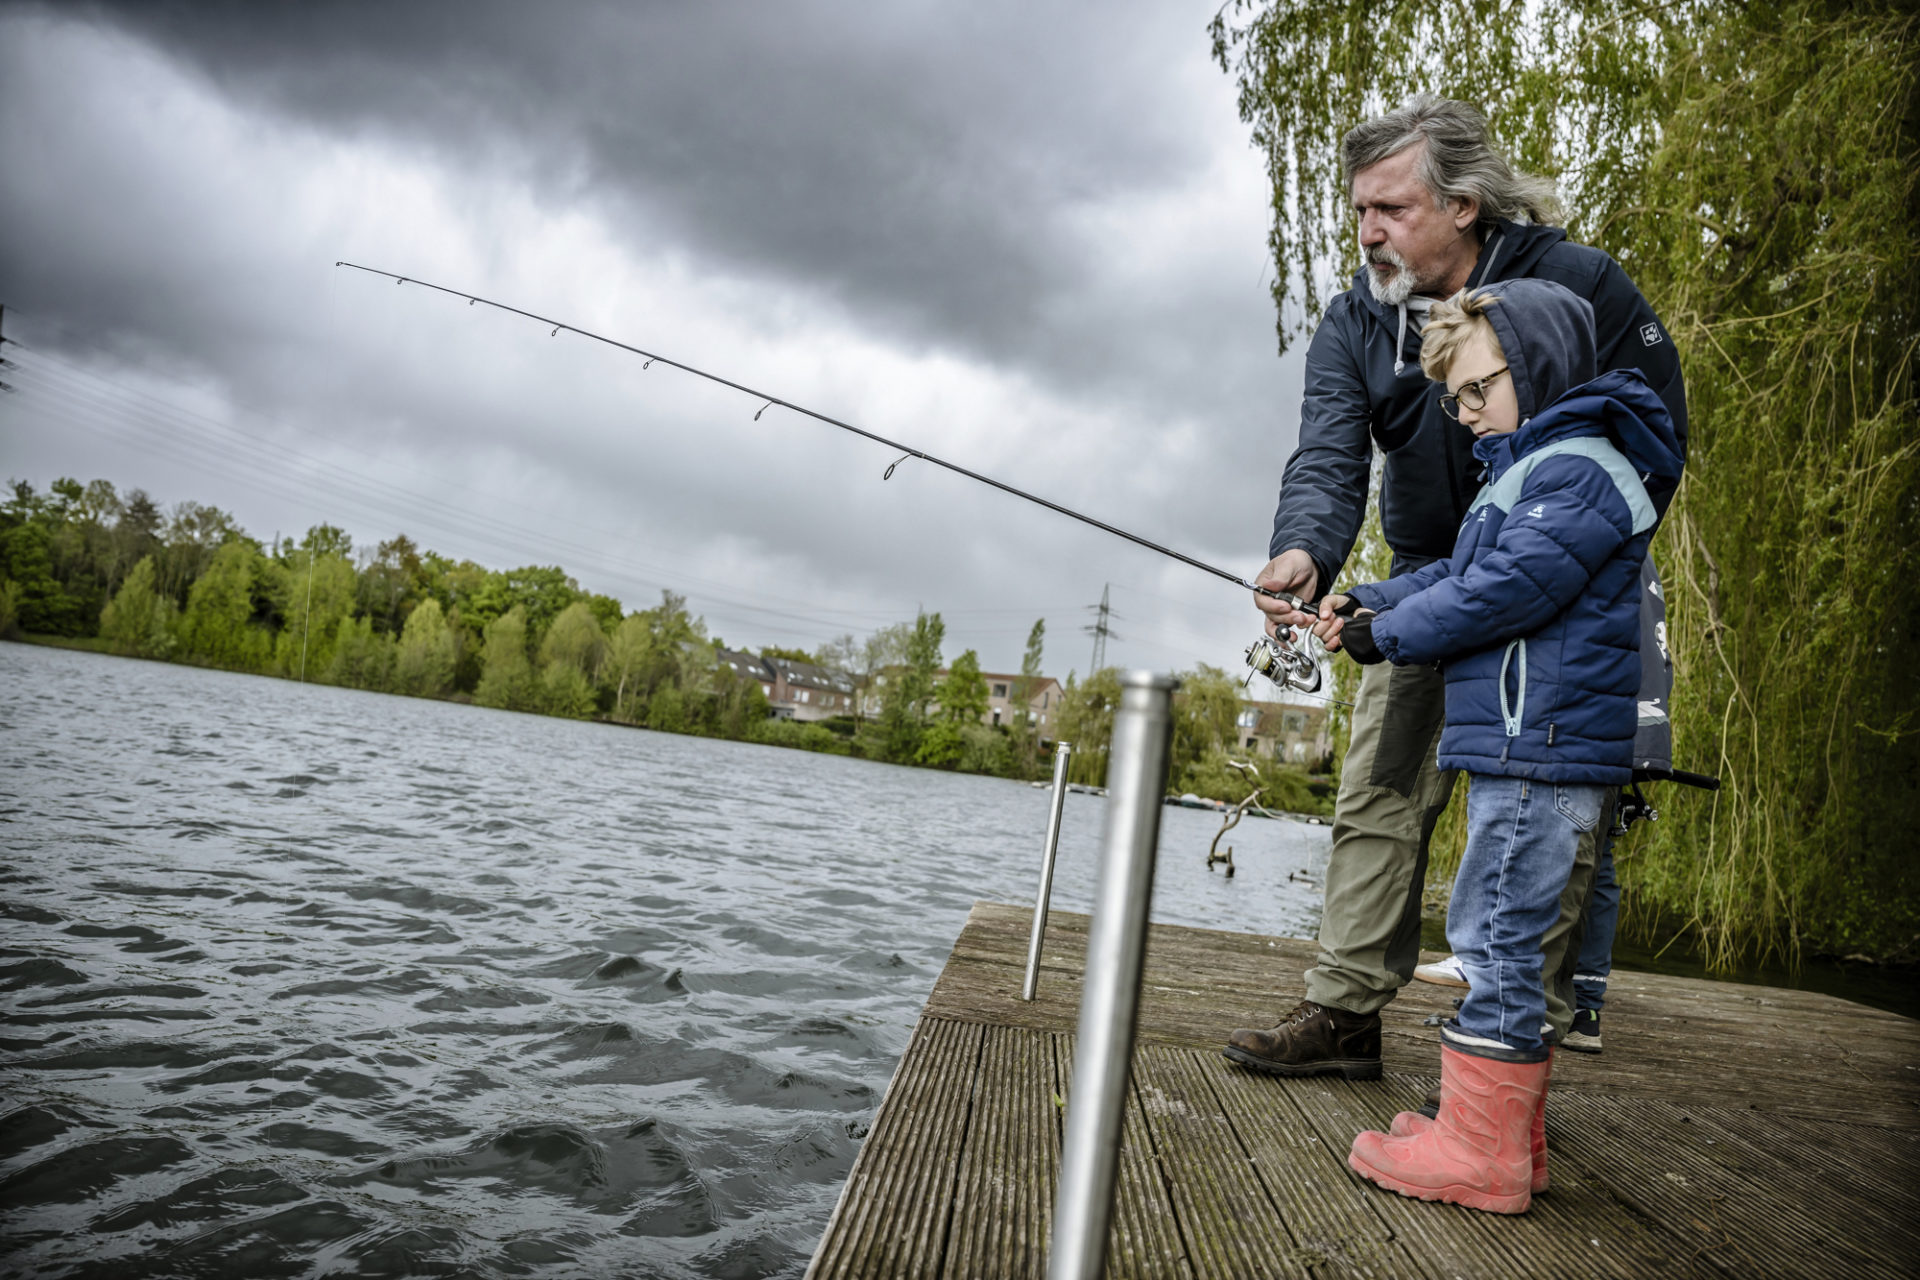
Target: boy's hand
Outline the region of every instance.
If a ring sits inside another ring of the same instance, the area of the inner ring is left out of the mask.
[[[1351,596],[1343,594],[1331,594],[1320,602],[1318,617],[1312,628],[1313,633],[1329,651],[1338,651],[1342,646],[1341,636],[1348,620],[1360,612],[1371,615],[1371,611],[1359,610]]]

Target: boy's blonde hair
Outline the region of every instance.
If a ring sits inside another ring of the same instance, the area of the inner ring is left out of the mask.
[[[1444,383],[1451,364],[1460,351],[1476,335],[1484,335],[1496,353],[1504,354],[1500,341],[1487,316],[1490,307],[1499,303],[1499,297],[1484,287],[1476,290],[1461,290],[1447,300],[1434,304],[1421,334],[1420,368],[1430,380]]]

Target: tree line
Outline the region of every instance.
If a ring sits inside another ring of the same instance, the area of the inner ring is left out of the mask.
[[[855,690],[854,713],[809,723],[775,718],[760,679],[737,672],[720,656],[726,645],[671,591],[652,608],[627,611],[618,599],[584,590],[557,565],[495,570],[423,549],[404,534],[359,551],[342,529],[318,524],[299,539],[257,540],[220,509],[187,500],[164,510],[140,489],[122,494],[108,481],[59,479],[44,494],[17,480],[0,512],[0,633],[59,637],[113,653],[390,693],[834,753],[888,762],[1022,779],[1041,779],[1051,768],[1038,724],[1017,713],[1003,726],[985,723],[990,695],[975,650],[945,662],[945,623],[938,612],[881,628],[863,638],[845,634],[813,652],[767,646],[760,656],[812,663],[844,675]],[[1239,690],[1224,672],[1203,665],[1186,675],[1178,705],[1171,778],[1174,789],[1235,802],[1258,788],[1261,804],[1324,812],[1329,785],[1269,759],[1252,775],[1234,752]],[[1067,683],[1052,729],[1076,745],[1074,781],[1102,784],[1120,676],[1113,668]],[[1015,709],[1026,706],[1043,679],[1044,619],[1034,623],[1010,695]]]

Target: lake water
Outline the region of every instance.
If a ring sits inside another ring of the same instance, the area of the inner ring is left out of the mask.
[[[0,992],[0,1267],[39,1275],[797,1275],[804,1269],[920,1008],[974,900],[1032,900],[1048,793],[1013,783],[13,644],[0,644]],[[1312,936],[1326,828],[1252,819],[1234,830],[1235,880],[1203,866],[1218,816],[1166,810],[1154,918],[1235,930]],[[1104,801],[1074,794],[1068,798],[1054,904],[1089,908]]]

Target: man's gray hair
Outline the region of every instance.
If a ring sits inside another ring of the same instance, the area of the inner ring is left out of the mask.
[[[1424,141],[1425,145],[1416,173],[1441,206],[1450,198],[1477,199],[1482,222],[1501,217],[1517,223],[1560,224],[1565,214],[1553,179],[1516,171],[1493,145],[1486,118],[1475,106],[1424,92],[1409,97],[1397,109],[1365,122],[1348,132],[1342,142],[1342,177],[1350,193],[1355,173]]]

